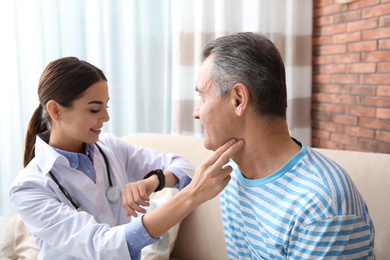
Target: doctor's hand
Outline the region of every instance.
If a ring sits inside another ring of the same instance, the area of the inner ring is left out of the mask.
[[[142,207],[149,206],[150,195],[156,188],[159,182],[157,174],[146,179],[131,183],[128,183],[125,187],[122,192],[122,205],[126,212],[126,216],[130,216],[137,217],[137,212],[142,213],[146,213],[146,209]]]
[[[199,205],[206,201],[211,199],[218,195],[226,186],[231,179],[230,174],[232,171],[232,166],[225,166],[233,155],[237,152],[244,147],[245,143],[243,140],[238,140],[232,139],[220,147],[200,164],[196,170],[194,177],[189,185],[184,189],[188,189],[190,193],[191,191],[193,197]]]

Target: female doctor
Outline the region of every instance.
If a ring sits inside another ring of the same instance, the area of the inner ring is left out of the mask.
[[[24,161],[25,168],[21,171],[10,188],[9,196],[12,203],[33,235],[40,249],[39,259],[139,259],[141,249],[145,246],[158,241],[160,236],[180,221],[199,205],[217,195],[226,185],[230,179],[231,167],[222,168],[231,156],[243,146],[243,141],[230,140],[218,149],[199,166],[192,180],[187,176],[192,176],[194,171],[189,162],[177,155],[169,154],[129,144],[119,138],[101,131],[103,124],[109,120],[107,106],[109,99],[107,80],[102,71],[91,64],[73,57],[65,57],[51,62],[42,73],[38,88],[39,104],[30,121],[26,137]],[[166,203],[135,221],[129,222],[129,216],[137,216],[137,212],[145,213],[143,206],[148,206],[149,196],[152,192],[175,186],[182,190]]]

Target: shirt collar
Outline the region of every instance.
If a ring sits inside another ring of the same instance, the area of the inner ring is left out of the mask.
[[[78,168],[80,164],[80,160],[83,156],[80,155],[86,155],[92,162],[93,164],[93,159],[94,151],[93,146],[92,144],[88,144],[86,143],[84,148],[85,154],[83,154],[72,152],[66,151],[58,148],[54,148],[57,152],[64,156],[68,159],[71,168],[77,169]]]
[[[52,168],[54,164],[57,160],[61,160],[63,164],[64,163],[68,162],[72,168],[77,168],[79,163],[74,167],[72,165],[65,153],[69,153],[78,155],[77,154],[61,150],[63,153],[59,151],[60,149],[54,148],[47,143],[50,136],[50,132],[45,132],[36,136],[35,147],[35,159],[40,168],[43,173],[48,173]],[[85,150],[87,155],[91,160],[93,162],[94,149],[93,144],[86,144]],[[77,161],[78,162],[78,158]]]

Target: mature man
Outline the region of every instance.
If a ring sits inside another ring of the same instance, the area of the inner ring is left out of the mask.
[[[349,176],[339,165],[290,136],[286,120],[287,95],[285,79],[285,69],[281,56],[272,42],[263,35],[252,33],[239,33],[218,38],[207,45],[203,52],[203,62],[197,81],[196,90],[201,98],[193,114],[204,125],[204,144],[207,149],[215,150],[231,138],[244,139],[246,146],[234,155],[229,163],[233,168],[230,182],[220,195],[225,236],[227,249],[230,259],[281,259],[344,258],[348,259],[363,258],[374,258],[374,227],[365,203]]]

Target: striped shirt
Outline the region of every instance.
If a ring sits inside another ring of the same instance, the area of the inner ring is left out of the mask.
[[[232,160],[229,164],[233,167],[232,178],[228,185],[220,195],[225,238],[229,259],[340,259],[374,259],[374,227],[366,204],[347,173],[337,164],[323,155],[302,144],[302,149],[281,168],[276,172],[262,179],[250,180],[245,178],[240,172],[237,166]]]

